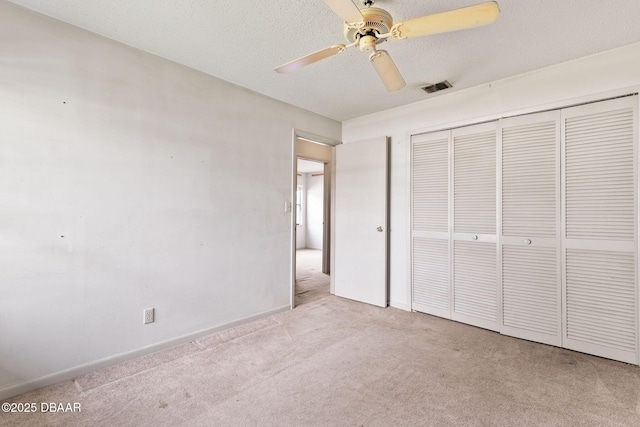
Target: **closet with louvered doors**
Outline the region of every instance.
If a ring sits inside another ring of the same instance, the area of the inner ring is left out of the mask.
[[[452,296],[451,319],[492,330],[499,331],[499,313],[500,297],[497,281],[496,256],[497,252],[496,243],[496,122],[487,123],[451,130],[452,148],[452,204],[451,208],[452,236],[451,252],[452,268]]]
[[[637,177],[638,99],[637,95],[562,110],[563,218],[562,246],[563,250],[563,284],[565,296],[565,305],[563,329],[565,347],[570,349],[631,363],[638,364],[638,335],[637,234],[638,211],[637,206]]]
[[[499,254],[502,291],[502,316],[501,333],[512,336],[557,346],[562,346],[562,316],[560,229],[560,111],[551,111],[500,120],[498,126],[498,141],[500,180],[499,204],[501,208],[498,224],[500,232],[500,250]]]
[[[639,348],[640,320],[638,278],[638,95],[509,118],[493,122],[412,137],[412,306],[415,310],[498,331],[503,334],[566,348],[634,364],[640,363]]]
[[[411,217],[412,243],[412,306],[414,310],[451,319],[450,306],[450,256],[449,241],[450,237],[449,224],[449,163],[450,131],[445,131],[413,136],[411,142],[411,173],[412,213]]]

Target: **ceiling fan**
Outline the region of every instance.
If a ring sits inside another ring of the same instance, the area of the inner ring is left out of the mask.
[[[350,0],[324,0],[331,8],[344,22],[344,35],[349,44],[337,44],[312,53],[279,66],[274,70],[280,73],[289,73],[316,62],[340,53],[349,47],[358,46],[361,51],[370,53],[369,59],[388,91],[398,90],[405,86],[405,82],[392,59],[386,51],[377,49],[377,45],[389,39],[405,39],[472,28],[491,24],[495,22],[500,12],[498,5],[494,0],[476,5],[411,19],[394,24],[391,16],[387,11],[373,6],[374,0],[363,0],[364,9],[360,9]]]

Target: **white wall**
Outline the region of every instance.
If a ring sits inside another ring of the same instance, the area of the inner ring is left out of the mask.
[[[313,249],[322,249],[323,243],[323,200],[324,176],[317,173],[307,173],[306,176],[307,187],[306,185],[306,199],[307,203],[306,216],[306,230],[307,234],[306,241],[306,248]]]
[[[302,219],[301,224],[297,226],[296,241],[296,249],[322,249],[323,233],[323,195],[324,179],[322,175],[316,177],[317,173],[302,173],[297,178],[297,183],[303,187],[302,208]]]
[[[291,199],[292,155],[292,128],[340,140],[341,124],[249,91],[207,75],[0,1],[0,366],[0,398],[72,376],[135,354],[248,318],[290,307],[291,219],[283,205]],[[142,326],[143,308],[156,307],[156,323]]]
[[[297,184],[302,186],[302,200],[301,217],[301,221],[296,220],[301,224],[296,226],[296,249],[302,249],[306,248],[307,240],[307,190],[307,174],[302,173],[297,176]]]
[[[409,194],[409,147],[410,135],[426,131],[449,128],[511,115],[570,105],[637,91],[640,87],[640,42],[624,47],[470,89],[434,97],[417,103],[357,118],[343,122],[343,143],[385,136],[391,136],[391,198],[390,251],[391,255],[390,276],[391,305],[406,309],[410,309],[409,218],[410,201]]]

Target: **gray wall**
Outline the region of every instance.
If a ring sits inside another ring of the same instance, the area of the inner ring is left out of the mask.
[[[61,379],[237,321],[287,308],[290,298],[291,220],[283,205],[291,199],[293,128],[340,140],[341,124],[265,97],[179,65],[0,1],[0,398]],[[156,323],[142,326],[143,308],[156,307]]]

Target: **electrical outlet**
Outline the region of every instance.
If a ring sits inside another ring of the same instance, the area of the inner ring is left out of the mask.
[[[144,324],[153,323],[154,321],[154,308],[149,308],[144,310]]]

